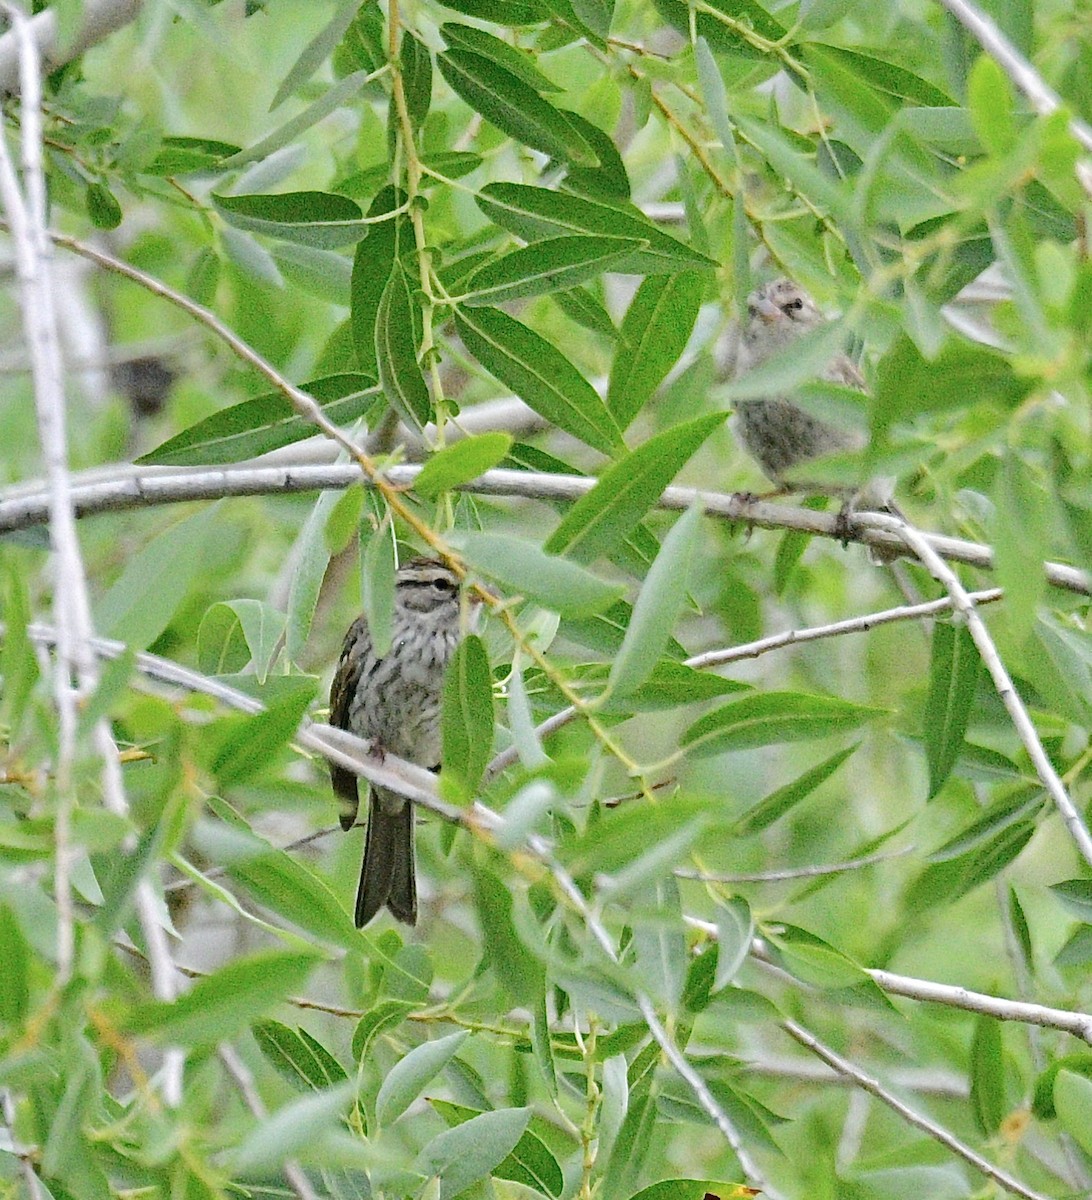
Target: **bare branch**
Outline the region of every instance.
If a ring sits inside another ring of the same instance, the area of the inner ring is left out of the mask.
[[[37,53],[44,62],[47,70],[51,71],[84,53],[87,49],[134,20],[142,7],[142,0],[83,0],[81,22],[73,37],[66,37],[64,45],[60,45],[57,14],[54,8],[46,8],[28,21],[29,28]],[[17,93],[20,89],[18,34],[12,29],[0,36],[0,91]]]
[[[869,514],[870,521],[880,521],[886,527],[897,531],[934,577],[948,592],[956,609],[962,614],[999,695],[1036,770],[1085,861],[1092,866],[1092,839],[1064,785],[1044,749],[1028,712],[972,599],[955,574],[936,551],[928,538],[901,519],[883,514]]]
[[[917,1112],[895,1096],[874,1078],[828,1047],[806,1029],[793,1020],[784,1020],[781,1025],[789,1035],[840,1074],[888,1106],[907,1122],[939,1142],[1008,1192],[1023,1197],[1027,1200],[1050,1200],[1050,1198],[1026,1185],[1003,1169],[985,1159],[972,1148],[931,1119]]]

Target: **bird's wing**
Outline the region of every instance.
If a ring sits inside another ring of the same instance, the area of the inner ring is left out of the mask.
[[[367,638],[363,617],[358,617],[347,633],[331,686],[329,721],[334,727],[349,730],[350,707],[357,689],[363,667]],[[343,829],[350,829],[355,822],[359,803],[357,776],[350,771],[331,763],[330,768],[332,785],[343,806],[340,818]]]

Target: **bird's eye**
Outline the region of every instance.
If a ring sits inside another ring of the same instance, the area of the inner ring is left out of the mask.
[[[454,593],[456,589],[454,581],[447,578],[437,577],[432,582],[433,589],[437,594],[444,595],[450,595]]]
[[[788,302],[784,306],[784,311],[801,311],[804,306],[803,300],[798,297]]]
[[[757,314],[757,309],[755,305],[751,303],[748,303],[747,308],[747,313],[750,318],[754,318]]]

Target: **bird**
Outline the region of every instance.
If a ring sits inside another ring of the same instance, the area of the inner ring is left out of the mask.
[[[467,598],[465,618],[459,578],[451,568],[438,558],[416,557],[399,568],[395,576],[393,625],[391,647],[383,657],[376,654],[365,616],[356,617],[346,634],[330,690],[330,723],[368,740],[375,755],[389,753],[435,771],[441,758],[441,716],[444,674],[466,630],[474,629],[481,606],[473,596]],[[355,906],[355,925],[361,929],[385,906],[397,920],[413,926],[417,917],[413,805],[406,797],[372,784],[362,866]],[[331,762],[330,771],[333,789],[342,804],[341,825],[347,831],[356,823],[359,803],[357,775]]]
[[[737,401],[733,426],[746,450],[781,491],[809,490],[813,488],[795,488],[787,473],[801,464],[828,454],[863,448],[866,439],[857,431],[846,430],[815,417],[782,396]],[[808,292],[788,278],[778,278],[749,294],[736,372],[737,377],[765,363],[768,359],[792,346],[798,339],[827,322]],[[844,353],[834,356],[821,374],[825,381],[864,391],[866,383],[857,367]]]
[[[800,481],[795,475],[795,467],[826,455],[863,449],[868,439],[861,431],[846,429],[817,418],[782,396],[737,401],[732,425],[741,443],[777,488],[774,496],[800,490],[837,495],[843,502],[837,518],[845,542],[853,513],[866,510],[884,511],[903,518],[892,497],[894,481],[885,477],[874,478],[859,488]],[[748,297],[746,322],[743,326],[736,371],[737,378],[793,346],[802,337],[828,322],[808,292],[793,281],[782,276],[753,291]],[[867,384],[855,363],[843,352],[833,356],[821,373],[822,380],[864,392]],[[898,552],[878,547],[869,547],[870,559],[881,566],[898,558]]]

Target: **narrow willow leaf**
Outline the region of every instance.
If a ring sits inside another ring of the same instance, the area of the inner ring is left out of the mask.
[[[211,198],[215,207],[228,223],[244,231],[329,250],[359,241],[367,232],[369,228],[358,205],[347,197],[333,193],[313,192],[230,196],[214,194]]]
[[[635,966],[644,987],[650,995],[672,1012],[677,1010],[687,974],[687,951],[678,885],[673,875],[663,875],[651,881],[635,895],[631,918],[632,944],[636,959]]]
[[[397,261],[381,295],[376,315],[375,336],[375,351],[380,380],[385,394],[400,418],[410,427],[422,431],[431,418],[432,408],[429,392],[418,362],[416,331],[420,324],[420,317],[405,274]]]
[[[362,592],[364,613],[374,649],[379,657],[385,656],[391,648],[394,617],[394,596],[396,565],[394,544],[385,521],[377,530],[369,532],[362,551]],[[365,537],[366,525],[361,525],[361,537]]]
[[[29,972],[32,959],[29,946],[24,936],[19,920],[7,904],[0,904],[0,960],[5,965],[0,975],[0,1021],[10,1026],[19,1026],[28,1011],[30,996]]]
[[[266,1118],[235,1148],[230,1157],[232,1170],[241,1174],[273,1172],[281,1167],[288,1156],[294,1157],[302,1150],[312,1145],[334,1129],[351,1104],[357,1090],[357,1080],[346,1080],[329,1088],[303,1096],[291,1101]]]
[[[325,530],[329,517],[339,498],[336,492],[328,491],[320,494],[312,506],[295,543],[295,563],[289,590],[285,626],[285,648],[289,661],[297,662],[309,635],[321,585],[330,562],[330,551],[326,543]]]
[[[822,939],[806,930],[790,925],[782,925],[777,932],[766,931],[770,943],[778,952],[786,969],[804,981],[822,988],[843,988],[869,981],[869,977],[860,966]]]
[[[512,920],[513,896],[504,883],[484,864],[476,862],[474,873],[474,891],[477,911],[482,930],[485,959],[514,1004],[532,1008],[543,991],[545,980],[544,966],[518,936]]]
[[[313,951],[267,951],[237,959],[195,982],[194,986],[175,1001],[144,1003],[132,1009],[122,1023],[127,1031],[149,1037],[161,1044],[192,1047],[209,1046],[232,1038],[301,987],[321,956]]]
[[[296,413],[290,400],[279,391],[252,398],[223,410],[191,426],[135,461],[158,465],[212,465],[251,458],[314,435],[315,427]],[[345,425],[358,418],[374,401],[378,393],[374,375],[347,373],[328,376],[302,384],[301,388],[319,404],[327,418],[337,425]]]
[[[929,771],[929,800],[936,796],[946,781],[962,749],[981,667],[981,658],[967,625],[938,620],[934,625],[930,671],[930,687],[924,715],[924,740]]]
[[[402,1114],[421,1093],[423,1089],[444,1067],[462,1046],[469,1034],[464,1030],[446,1036],[442,1038],[425,1042],[409,1051],[389,1071],[383,1081],[376,1099],[376,1119],[380,1126],[389,1125]]]
[[[1092,1154],[1092,1080],[1072,1071],[1062,1069],[1054,1080],[1053,1097],[1054,1105],[1062,1125],[1086,1154]]]
[[[603,236],[566,235],[536,241],[482,265],[466,282],[467,295],[460,298],[460,303],[472,307],[504,303],[511,300],[569,289],[618,267],[637,250],[649,244],[644,240]]]
[[[1068,911],[1086,924],[1092,925],[1092,880],[1074,879],[1051,885],[1050,889]]]
[[[970,1072],[970,1095],[972,1111],[980,1131],[986,1138],[996,1134],[1006,1113],[1004,1090],[1004,1072],[1000,1023],[991,1017],[980,1014],[976,1019],[971,1049]]]
[[[754,919],[749,906],[742,897],[733,897],[728,900],[716,903],[715,914],[717,933],[718,957],[713,983],[713,990],[718,992],[734,980],[740,968],[750,952],[755,930]]]
[[[459,643],[445,674],[442,711],[442,781],[452,784],[465,802],[472,799],[491,756],[494,736],[494,711],[491,674],[485,644],[479,636],[470,633]]]
[[[684,350],[694,326],[706,284],[705,276],[693,270],[675,274],[650,276],[642,283],[630,304],[621,326],[621,341],[612,366],[606,402],[622,429],[626,428],[651,397]]]
[[[505,534],[481,533],[463,533],[451,538],[460,547],[468,561],[484,574],[496,580],[510,590],[533,598],[548,608],[562,615],[585,616],[602,610],[618,599],[622,590],[622,586],[609,583],[569,560],[550,555],[531,543]]]
[[[376,1038],[388,1031],[396,1028],[403,1023],[410,1012],[419,1005],[409,1000],[385,1000],[369,1010],[359,1021],[352,1036],[351,1049],[354,1062],[363,1063],[369,1060],[371,1047]]]
[[[378,374],[376,358],[376,326],[380,300],[396,263],[411,250],[414,244],[409,215],[401,211],[398,215],[369,225],[368,232],[355,248],[350,285],[350,320],[353,342],[361,370]],[[399,208],[405,200],[405,195],[391,185],[377,192],[366,213],[372,221]]]
[[[526,1129],[531,1117],[531,1108],[511,1108],[482,1113],[459,1125],[438,1134],[422,1148],[414,1164],[414,1170],[430,1178],[439,1178],[439,1200],[449,1200],[473,1184],[488,1177],[498,1165],[512,1153]]]
[[[1013,641],[1020,645],[1027,639],[1035,625],[1036,613],[1048,585],[1042,561],[1050,542],[1049,493],[1045,484],[1034,477],[1029,466],[1015,449],[1008,447],[1005,452],[994,490],[993,542],[998,583],[1006,590],[1005,612]]]
[[[617,461],[604,472],[594,487],[573,505],[545,544],[547,550],[586,564],[600,557],[610,557],[635,528],[689,459],[724,420],[725,414],[718,413],[676,426],[652,437],[631,453]]]
[[[539,70],[530,54],[476,27],[455,23],[446,23],[440,27],[440,33],[449,46],[458,46],[492,60],[512,74],[519,76],[525,83],[538,93],[563,91]]]
[[[214,505],[172,525],[150,541],[128,561],[121,574],[95,607],[95,626],[105,635],[125,642],[134,649],[143,650],[163,632],[186,599],[191,587],[205,569],[209,541],[217,526],[219,507]]]
[[[648,240],[648,249],[634,252],[631,260],[620,265],[617,269],[643,274],[691,269],[712,269],[716,263],[661,231],[634,207],[614,204],[522,184],[492,183],[481,189],[476,198],[478,205],[489,219],[530,241],[540,237],[568,234],[587,234]]]
[[[1015,826],[1024,824],[1044,807],[1045,799],[1040,788],[1033,785],[1011,794],[1002,795],[991,803],[970,822],[928,855],[928,862],[945,862],[968,854],[995,841],[999,834]]]
[[[853,222],[849,193],[820,171],[810,156],[804,155],[774,123],[763,123],[737,113],[736,123],[744,137],[767,161],[777,174],[784,177],[805,198],[821,210],[828,212],[841,223],[852,228]]]
[[[586,287],[576,287],[551,294],[553,300],[568,317],[582,327],[608,338],[613,341],[617,341],[619,334],[610,315],[604,307]]]
[[[494,1177],[514,1181],[547,1196],[559,1197],[564,1187],[564,1178],[557,1160],[541,1139],[528,1128],[522,1135],[511,1153],[494,1168],[492,1173]],[[483,1111],[447,1101],[429,1098],[433,1108],[453,1127],[477,1115]]]
[[[732,750],[821,737],[852,729],[885,714],[885,710],[856,704],[834,697],[785,692],[769,692],[746,697],[717,709],[699,719],[682,736],[681,743],[692,754],[703,756]]]
[[[418,494],[430,500],[440,493],[475,479],[502,461],[512,447],[512,437],[499,431],[463,438],[439,451],[428,459],[414,481],[413,487]]]
[[[260,713],[250,716],[235,715],[222,718],[206,728],[202,754],[208,767],[222,787],[237,785],[268,769],[277,753],[296,733],[303,715],[314,695],[315,681],[305,676],[296,676],[298,682],[293,690]]]
[[[359,8],[358,0],[344,0],[331,19],[308,43],[280,84],[269,107],[271,112],[310,79],[317,69],[333,51],[352,22]]]
[[[531,86],[497,62],[478,53],[456,46],[437,56],[437,64],[443,77],[460,98],[503,132],[528,146],[564,161],[582,165],[595,165],[598,161],[595,153],[563,112],[546,100]]]
[[[432,81],[432,59],[428,48],[407,30],[403,30],[400,51],[406,106],[410,120],[415,129],[419,129],[425,121],[431,103]]]
[[[303,1031],[291,1028],[279,1022],[270,1020],[256,1024],[252,1031],[256,1042],[263,1055],[279,1074],[295,1088],[319,1090],[346,1079],[346,1072],[327,1051],[311,1038],[305,1038]]]
[[[0,642],[0,677],[4,681],[0,692],[0,718],[8,729],[8,737],[12,744],[27,712],[29,698],[40,673],[37,655],[27,632],[27,627],[30,620],[30,601],[25,574],[8,561],[3,563],[3,571],[0,577],[0,611],[4,624],[3,638]]]
[[[1019,135],[1015,118],[1013,90],[1005,73],[989,55],[979,55],[972,67],[967,86],[967,104],[975,132],[987,153],[996,158],[1003,158],[1015,148]]]
[[[456,316],[456,325],[466,347],[490,373],[513,390],[537,412],[559,428],[607,454],[622,446],[621,433],[599,395],[566,357],[537,333],[500,310],[482,308],[460,311]]]
[[[743,814],[732,831],[740,836],[746,836],[767,828],[826,781],[858,747],[859,742],[841,750],[802,774],[794,780],[771,793]]]
[[[687,583],[694,547],[700,534],[703,509],[699,503],[692,506],[675,524],[664,539],[661,549],[642,586],[633,610],[631,622],[613,665],[607,687],[608,693],[623,697],[638,689],[648,680],[665,649],[687,597]]]
[[[341,254],[331,251],[289,242],[275,244],[272,250],[272,256],[285,280],[316,297],[334,304],[345,305],[350,294],[351,264],[348,258]]]
[[[364,69],[343,77],[305,109],[258,143],[222,160],[217,164],[219,168],[228,170],[266,159],[276,151],[295,142],[303,132],[346,103],[363,88],[370,73]]]
[[[1027,396],[1037,381],[1030,375],[1017,375],[1009,357],[988,347],[952,338],[934,359],[928,361],[906,335],[897,339],[880,361],[876,374],[875,397],[871,412],[874,434],[885,435],[891,424],[916,417],[921,413],[957,409],[969,404],[972,396],[976,404],[990,401],[1012,409]]]

